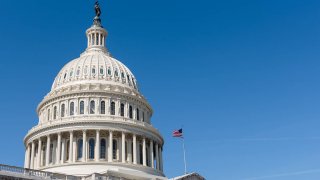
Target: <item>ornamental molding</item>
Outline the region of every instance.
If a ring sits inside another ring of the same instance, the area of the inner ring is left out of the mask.
[[[31,129],[25,137],[24,142],[26,148],[29,143],[33,142],[38,139],[52,134],[56,134],[60,132],[64,132],[88,130],[107,130],[123,132],[130,134],[135,134],[139,136],[146,137],[155,141],[159,144],[163,146],[164,142],[163,137],[161,136],[159,131],[150,125],[144,123],[144,126],[140,125],[142,123],[135,123],[131,121],[101,121],[97,120],[95,121],[89,120],[85,120],[79,121],[81,120],[71,121],[56,122],[51,124],[43,125],[39,125]]]
[[[52,164],[48,166],[38,168],[40,169],[38,170],[46,171],[51,169],[54,168],[66,167],[71,166],[80,166],[97,165],[101,165],[119,168],[120,167],[128,168],[133,169],[144,172],[150,174],[155,175],[159,175],[163,177],[165,177],[165,174],[161,171],[155,168],[150,167],[137,164],[130,163],[114,162],[108,162],[107,160],[103,161],[100,160],[99,162],[94,161],[80,162],[82,161],[72,163],[68,162],[68,163],[52,165]]]
[[[106,91],[102,89],[93,89],[83,90],[79,89],[72,91],[68,91],[54,95],[55,96],[46,96],[40,103],[37,108],[37,112],[39,116],[39,114],[40,110],[45,106],[59,100],[71,98],[77,98],[80,96],[86,96],[90,97],[95,96],[98,98],[102,96],[109,96],[113,98],[118,98],[122,100],[123,99],[130,101],[146,106],[151,113],[152,114],[153,114],[153,110],[151,106],[143,96],[137,96],[130,94],[125,94],[120,92],[114,91]]]

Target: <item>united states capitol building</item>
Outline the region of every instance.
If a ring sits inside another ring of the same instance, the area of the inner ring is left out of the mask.
[[[54,80],[51,90],[38,105],[37,112],[39,119],[39,124],[29,130],[24,139],[25,151],[24,168],[13,167],[5,165],[0,165],[0,179],[77,179],[82,180],[86,179],[113,180],[168,180],[163,171],[163,156],[164,140],[160,133],[151,123],[153,109],[141,93],[136,78],[124,64],[112,57],[106,47],[107,31],[102,27],[100,16],[100,6],[95,4],[96,16],[91,27],[86,31],[87,41],[87,48],[78,58],[70,61],[61,69]],[[191,179],[200,180],[205,179],[196,173],[191,173],[172,179]]]

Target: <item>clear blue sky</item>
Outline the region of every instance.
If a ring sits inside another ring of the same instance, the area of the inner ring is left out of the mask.
[[[109,33],[107,45],[114,57],[120,60],[132,70],[138,80],[142,92],[154,108],[153,124],[160,130],[165,139],[164,165],[166,176],[172,177],[183,173],[182,142],[171,137],[172,130],[184,126],[187,152],[188,170],[198,172],[210,180],[318,180],[320,176],[320,10],[320,2],[315,0],[200,0],[196,1],[184,0],[101,0],[103,23]],[[30,0],[1,0],[0,5],[1,38],[0,45],[0,93],[1,99],[0,106],[1,120],[0,137],[0,163],[21,166],[24,160],[23,138],[29,129],[37,123],[36,107],[49,90],[56,74],[68,61],[79,56],[86,46],[85,30],[91,25],[93,14],[93,0]]]

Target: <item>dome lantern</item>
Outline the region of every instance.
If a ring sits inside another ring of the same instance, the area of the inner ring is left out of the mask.
[[[86,31],[87,39],[87,47],[86,52],[93,51],[102,51],[106,53],[107,53],[107,49],[105,43],[107,35],[107,31],[105,30],[101,24],[101,18],[100,20],[101,11],[99,3],[98,4],[98,0],[95,4],[95,13],[96,15],[93,21],[93,25]]]

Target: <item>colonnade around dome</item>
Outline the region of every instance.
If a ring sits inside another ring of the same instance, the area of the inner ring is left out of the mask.
[[[141,166],[154,169],[160,172],[163,172],[162,149],[163,144],[162,144],[150,138],[135,134],[118,131],[114,131],[99,129],[91,129],[87,130],[64,131],[40,137],[27,143],[26,145],[25,160],[25,168],[42,170],[51,167],[76,164],[89,163],[111,164],[114,163],[131,165],[136,166]]]

